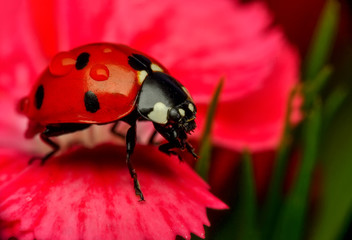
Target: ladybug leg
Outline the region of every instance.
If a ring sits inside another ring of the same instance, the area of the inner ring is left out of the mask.
[[[111,133],[116,136],[122,140],[125,140],[126,139],[126,135],[118,131],[117,129],[119,125],[120,121],[118,121],[114,123],[110,130]],[[136,141],[138,142],[138,138]]]
[[[130,158],[133,153],[136,142],[136,123],[133,123],[129,129],[128,129],[126,137],[126,144],[127,152],[126,161],[130,174],[133,179],[134,183],[135,194],[139,196],[140,197],[140,201],[144,201],[145,200],[142,192],[140,188],[140,185],[138,180],[136,171],[135,170],[132,165]]]
[[[50,125],[46,127],[46,128],[40,135],[41,140],[53,148],[51,149],[54,149],[43,157],[34,157],[29,160],[29,164],[33,163],[35,160],[40,159],[41,161],[41,165],[44,165],[47,160],[51,157],[58,151],[59,151],[60,147],[59,145],[51,140],[50,137],[59,136],[65,134],[74,132],[82,130],[89,127],[91,125],[89,124],[80,124],[64,123],[66,124]]]
[[[174,155],[178,157],[180,161],[183,161],[182,157],[175,151],[169,150],[172,148],[178,148],[176,147],[178,146],[173,143],[167,142],[169,143],[162,144],[164,145],[159,146],[159,150],[164,153],[168,155]]]
[[[126,135],[122,134],[122,133],[117,131],[117,128],[120,122],[118,121],[114,123],[110,130],[111,133],[116,136],[122,139],[126,139]]]
[[[199,158],[197,154],[194,152],[194,148],[193,147],[187,140],[187,134],[184,132],[179,132],[179,139],[182,143],[181,145],[181,149],[184,149],[185,146],[187,150],[195,159],[198,159]]]
[[[165,128],[161,125],[154,123],[155,130],[161,134],[168,142],[159,146],[159,150],[164,153],[168,155],[175,155],[180,159],[178,160],[182,161],[182,157],[175,151],[169,149],[175,148],[179,148],[183,150],[184,147],[181,142],[177,132],[175,128],[171,127],[169,128]]]
[[[199,157],[194,151],[194,149],[192,145],[187,141],[185,141],[186,148],[188,152],[192,154],[192,156],[196,159],[200,158]]]
[[[194,152],[194,148],[192,146],[187,140],[187,135],[184,131],[180,131],[177,127],[173,126],[166,128],[161,125],[153,123],[155,128],[168,142],[160,146],[159,149],[160,151],[169,155],[171,154],[174,155],[178,156],[179,159],[182,160],[181,156],[176,152],[169,149],[176,148],[183,150],[186,148],[189,153],[191,153],[194,158],[198,158],[198,155]]]
[[[154,141],[157,134],[157,132],[155,129],[149,139],[148,144],[151,145],[155,145],[155,142]]]
[[[46,161],[47,160],[57,152],[59,151],[60,147],[57,143],[53,142],[45,133],[44,131],[40,136],[42,140],[43,141],[47,144],[51,146],[53,149],[53,150],[45,155],[41,160],[41,165],[44,165]]]
[[[45,130],[45,131],[40,134],[40,136],[41,140],[47,144],[51,147],[53,148],[53,150],[45,155],[45,156],[41,158],[42,157],[34,157],[30,159],[28,163],[31,164],[36,160],[39,159],[41,160],[41,165],[44,165],[46,161],[58,151],[59,151],[60,147],[59,145],[51,140],[47,134],[49,133],[48,129]]]

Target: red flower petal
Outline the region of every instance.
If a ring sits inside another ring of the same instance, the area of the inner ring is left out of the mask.
[[[103,1],[97,6],[91,6],[89,2],[82,7],[79,3],[61,2],[61,8],[66,10],[58,15],[58,22],[65,19],[73,23],[64,29],[71,45],[79,45],[85,42],[106,40],[123,42],[158,58],[162,63],[168,67],[172,74],[186,85],[199,106],[200,110],[197,117],[199,125],[197,132],[202,128],[205,117],[205,110],[215,87],[220,77],[225,76],[226,81],[222,93],[214,129],[214,138],[217,143],[236,150],[247,147],[254,151],[275,148],[280,140],[283,127],[289,93],[298,80],[299,61],[295,50],[291,48],[284,38],[280,29],[269,27],[272,20],[264,5],[260,3],[255,3],[243,5],[233,1],[224,0],[215,2],[211,0],[175,1],[155,0],[151,1],[139,1],[119,2]],[[102,35],[96,34],[103,30],[102,25],[106,29]],[[299,111],[297,107],[293,113],[297,116]],[[87,31],[88,26],[92,27],[95,31]],[[81,22],[87,23],[83,27]]]
[[[227,78],[222,98],[225,100],[238,98],[258,88],[270,73],[280,51],[285,42],[279,29],[269,29],[272,20],[264,4],[258,3],[243,5],[236,1],[224,0],[215,2],[211,0],[174,1],[156,0],[146,0],[119,2],[109,0],[101,1],[97,4],[93,1],[87,1],[83,4],[79,1],[72,1],[61,1],[57,3],[58,7],[53,15],[57,17],[53,25],[57,27],[60,34],[66,40],[61,42],[60,50],[66,50],[90,42],[102,41],[121,42],[147,53],[155,57],[168,67],[172,74],[187,86],[197,102],[208,102],[219,78],[223,76]]]
[[[246,146],[252,150],[271,149],[276,146],[280,139],[289,92],[298,80],[298,59],[296,53],[285,40],[280,29],[270,27],[272,19],[265,6],[261,3],[240,4],[236,1],[224,0],[215,2],[211,0],[174,1],[156,0],[146,0],[118,2],[109,0],[95,1],[63,1],[47,4],[46,13],[41,15],[42,1],[32,5],[22,1],[7,3],[1,11],[1,19],[7,23],[3,30],[4,49],[0,53],[0,59],[5,59],[0,72],[0,86],[19,98],[29,89],[30,84],[44,67],[45,63],[56,50],[68,50],[73,47],[91,42],[102,41],[121,42],[132,46],[155,57],[170,69],[171,73],[188,87],[200,109],[198,116],[198,134],[203,125],[206,107],[213,91],[220,77],[225,76],[226,80],[222,94],[214,134],[217,143],[237,150]],[[23,123],[19,121],[14,121],[14,126]],[[54,44],[47,39],[57,39]]]
[[[227,206],[209,193],[207,184],[184,163],[180,163],[176,158],[170,158],[157,151],[155,147],[145,146],[137,146],[133,160],[146,201],[140,203],[134,193],[133,184],[125,163],[125,148],[109,145],[102,145],[93,150],[79,149],[49,160],[43,167],[36,163],[27,167],[28,157],[17,154],[2,151],[0,162],[0,220],[1,232],[4,237],[16,236],[21,239],[168,239],[174,239],[177,234],[189,240],[191,231],[199,236],[204,237],[203,224],[210,225],[206,215],[206,207],[218,209],[223,209]]]
[[[283,47],[280,54],[277,55],[277,60],[273,63],[272,70],[263,82],[261,87],[241,98],[233,100],[220,102],[218,106],[213,128],[215,142],[219,145],[234,149],[238,149],[249,148],[254,151],[259,151],[267,149],[274,149],[279,143],[283,129],[288,102],[288,97],[294,86],[298,78],[297,65],[298,60],[295,52],[291,49],[287,47]],[[199,125],[203,125],[202,121],[205,120],[206,109],[206,105],[199,105],[198,117]],[[299,104],[295,104],[293,109],[292,120],[297,122],[300,117]]]

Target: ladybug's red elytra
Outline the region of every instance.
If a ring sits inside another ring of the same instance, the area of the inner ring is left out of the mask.
[[[25,136],[30,139],[39,133],[42,140],[54,149],[41,159],[42,164],[59,150],[59,145],[52,141],[51,137],[82,130],[93,124],[102,124],[115,123],[111,129],[114,134],[118,121],[124,121],[130,125],[126,135],[127,163],[130,174],[134,181],[135,193],[144,201],[144,197],[140,188],[136,172],[132,166],[130,158],[134,150],[136,139],[136,121],[152,121],[156,132],[161,134],[168,142],[159,146],[159,150],[167,154],[179,155],[172,148],[185,149],[196,158],[194,150],[187,140],[187,135],[196,128],[195,120],[196,114],[196,107],[187,89],[169,74],[165,67],[154,59],[136,50],[124,45],[105,43],[96,43],[82,46],[67,52],[58,53],[37,81],[29,95],[21,100],[19,106],[20,111],[30,119]],[[155,135],[153,133],[150,143]]]

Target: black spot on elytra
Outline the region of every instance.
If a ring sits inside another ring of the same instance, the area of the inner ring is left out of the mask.
[[[76,69],[79,70],[83,69],[88,63],[89,61],[90,54],[86,52],[84,52],[80,54],[77,58],[77,60],[75,66]]]
[[[41,108],[43,102],[44,96],[44,90],[43,85],[40,85],[37,89],[35,95],[35,105],[38,110]]]
[[[100,105],[97,97],[92,91],[88,91],[85,93],[84,100],[85,106],[87,111],[93,113],[97,112],[100,109]]]
[[[144,70],[151,71],[150,65],[151,67],[151,61],[146,57],[142,55],[138,54],[133,54],[130,56],[128,56],[128,62],[130,66],[134,69],[138,71]]]

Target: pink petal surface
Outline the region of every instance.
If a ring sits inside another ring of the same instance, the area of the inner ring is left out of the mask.
[[[199,128],[196,132],[198,138],[204,122],[206,109],[219,79],[225,77],[225,85],[222,92],[214,128],[214,140],[217,144],[238,150],[247,147],[254,151],[275,148],[279,143],[283,127],[289,93],[298,81],[299,60],[296,51],[287,43],[280,29],[271,27],[272,19],[265,6],[261,3],[241,4],[235,1],[188,0],[173,1],[155,0],[151,1],[141,0],[127,2],[103,1],[93,7],[89,4],[78,7],[79,3],[65,2],[60,6],[66,11],[59,11],[58,19],[65,19],[67,12],[71,22],[63,33],[70,41],[66,45],[79,45],[86,41],[117,41],[130,45],[159,59],[170,71],[178,79],[188,88],[201,110],[197,115]],[[292,113],[299,118],[299,106]],[[94,34],[103,32],[102,36]],[[91,26],[94,31],[88,31]]]
[[[206,213],[206,207],[221,209],[227,208],[224,204],[209,193],[207,184],[184,163],[180,163],[177,159],[168,157],[158,152],[156,148],[137,146],[133,160],[146,201],[140,203],[134,193],[132,181],[125,165],[125,148],[112,145],[101,145],[93,150],[81,149],[73,150],[63,155],[49,160],[42,168],[38,163],[27,166],[28,157],[8,150],[0,150],[0,224],[3,237],[15,236],[22,239],[174,239],[177,234],[189,240],[191,231],[199,236],[204,237],[204,231],[203,224],[209,225]]]
[[[0,58],[2,63],[0,74],[0,86],[11,94],[12,98],[19,98],[27,93],[38,75],[56,52],[67,50],[86,43],[105,41],[127,44],[158,59],[170,70],[171,74],[181,81],[189,89],[200,109],[198,116],[198,137],[203,125],[207,106],[213,91],[220,77],[224,76],[226,80],[220,102],[214,130],[214,140],[219,144],[237,150],[247,147],[255,151],[275,148],[279,142],[287,106],[288,93],[298,81],[299,62],[296,51],[288,44],[279,28],[271,26],[273,20],[263,3],[240,4],[236,1],[224,0],[217,1],[207,0],[178,1],[148,0],[115,1],[109,0],[83,2],[75,0],[49,1],[36,1],[32,2],[16,0],[4,3],[0,13],[1,21],[8,23],[1,27],[1,45]],[[22,130],[24,122],[19,116],[10,121],[12,129],[19,125]],[[3,125],[0,118],[0,132],[5,131]],[[299,116],[299,109],[295,108],[295,116]],[[14,131],[13,135],[17,137],[18,133]]]
[[[57,5],[58,9],[55,23],[58,27],[60,34],[67,41],[61,41],[60,48],[65,49],[80,45],[88,42],[103,41],[119,42],[130,45],[159,59],[171,72],[177,78],[186,84],[196,101],[208,102],[220,76],[225,76],[227,79],[222,97],[224,100],[237,98],[259,87],[269,74],[284,41],[281,31],[277,29],[268,30],[272,20],[266,8],[260,3],[241,5],[234,1],[223,0],[215,2],[211,0],[193,0],[167,1],[161,0],[117,1],[105,0],[98,3],[88,1],[84,5],[79,1],[62,1]]]
[[[216,116],[213,127],[214,139],[217,144],[224,147],[239,149],[248,148],[257,151],[273,148],[279,144],[284,125],[284,120],[286,113],[288,104],[288,97],[298,79],[298,75],[296,67],[298,60],[295,52],[285,46],[281,49],[271,73],[262,84],[263,86],[238,100],[224,101],[219,103]],[[203,125],[202,120],[205,120],[206,109],[206,105],[199,105],[198,119],[199,125]],[[292,122],[297,122],[300,118],[300,104],[295,104],[293,109],[292,118]]]
[[[36,37],[36,31],[33,27],[30,15],[28,12],[28,5],[26,1],[2,2],[0,12],[0,21],[3,23],[0,28],[0,107],[2,114],[0,114],[0,146],[5,147],[19,149],[28,149],[34,145],[23,141],[23,133],[25,129],[27,120],[16,112],[16,107],[18,100],[28,93],[34,81],[46,63],[46,60],[43,55]]]

